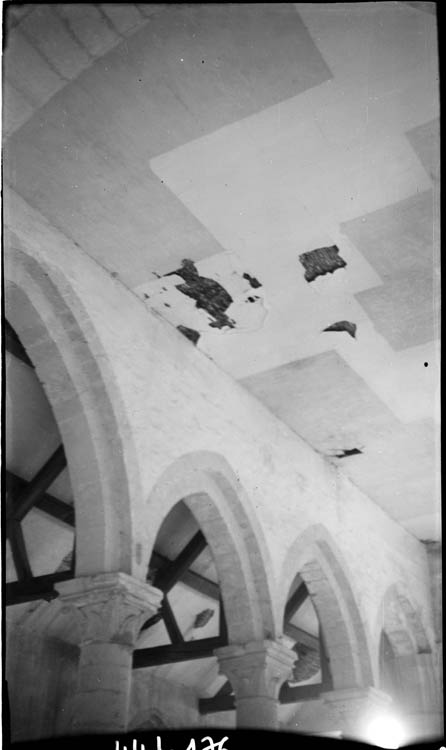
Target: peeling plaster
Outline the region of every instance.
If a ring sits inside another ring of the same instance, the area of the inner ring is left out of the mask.
[[[344,331],[348,333],[352,338],[356,338],[356,332],[357,328],[356,324],[349,321],[342,320],[332,324],[329,326],[323,329],[323,332],[333,332]]]
[[[256,278],[245,272],[242,277],[247,280],[250,284],[251,287],[255,289],[260,288],[262,285]]]
[[[200,333],[196,331],[193,329],[187,327],[180,324],[176,327],[180,332],[194,344],[196,344],[198,341],[200,337]]]
[[[245,271],[236,254],[231,252],[224,252],[196,262],[189,259],[183,260],[181,267],[160,277],[142,285],[135,290],[151,310],[167,320],[195,343],[196,335],[225,335],[242,332],[259,330],[263,325],[267,312],[263,297],[262,284],[255,276]],[[193,332],[189,336],[186,331]],[[257,290],[255,295],[253,289]]]
[[[349,456],[362,454],[364,452],[360,449],[354,448],[350,449],[343,449],[337,453],[333,454],[333,457],[340,458],[350,457]]]
[[[339,248],[336,245],[332,246],[319,248],[299,255],[299,259],[305,270],[305,279],[309,282],[313,281],[319,276],[329,273],[334,273],[337,269],[345,267],[347,264],[339,254]]]
[[[194,299],[198,309],[203,309],[214,319],[209,324],[211,327],[220,328],[227,326],[231,328],[235,327],[235,322],[226,315],[226,309],[234,302],[232,298],[220,283],[212,279],[202,276],[200,276],[193,261],[188,259],[182,260],[182,267],[171,273],[165,274],[165,276],[176,275],[182,277],[185,283],[176,285],[176,288],[182,293]]]

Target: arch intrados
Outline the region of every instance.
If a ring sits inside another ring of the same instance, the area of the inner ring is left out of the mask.
[[[188,507],[207,540],[217,569],[227,621],[229,642],[245,642],[252,640],[275,637],[278,631],[267,572],[267,552],[258,529],[246,510],[247,504],[242,487],[223,457],[207,452],[199,452],[181,457],[165,471],[153,489],[148,502],[151,525],[148,534],[147,563],[154,546],[159,529],[172,508],[181,500]]]
[[[124,456],[126,452],[121,441],[122,428],[108,391],[113,377],[103,378],[98,355],[100,343],[88,315],[68,281],[60,272],[19,250],[9,250],[6,272],[6,300],[7,316],[29,354],[52,409],[64,445],[76,511],[76,575],[84,575],[114,570],[132,573],[130,498],[137,494],[138,473],[134,464],[131,486]]]
[[[376,625],[376,631],[383,629],[393,648],[396,656],[420,653],[431,653],[432,651],[427,633],[418,610],[411,600],[404,584],[400,582],[390,585],[383,597]]]
[[[434,695],[437,689],[431,648],[428,636],[419,611],[408,592],[406,584],[401,580],[388,587],[381,601],[375,629],[375,633],[384,633],[392,649],[394,656],[394,669],[399,678],[394,688],[394,700],[405,711],[419,710],[429,704],[428,694]],[[380,660],[381,653],[378,648],[377,660]]]
[[[345,564],[334,542],[324,527],[318,524],[306,529],[295,541],[288,552],[282,570],[282,582],[280,604],[280,611],[284,612],[289,593],[296,574],[300,575],[307,587],[324,634],[325,645],[329,658],[334,687],[339,688],[371,685],[374,681],[369,646],[369,637],[364,626],[346,571]]]

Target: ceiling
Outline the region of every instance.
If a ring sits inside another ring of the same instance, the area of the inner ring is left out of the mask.
[[[5,59],[5,178],[21,196],[173,325],[182,327],[199,349],[240,382],[319,452],[338,462],[354,482],[409,531],[424,540],[439,538],[438,381],[439,349],[439,223],[438,218],[439,110],[436,20],[429,3],[385,3],[190,5],[27,5],[11,9]],[[334,270],[309,279],[300,255],[335,246],[342,261]],[[194,263],[195,282],[178,275],[184,258]],[[355,324],[349,330],[323,330],[341,321]]]
[[[246,387],[292,429],[342,470],[392,517],[421,540],[439,539],[439,111],[436,20],[430,3],[382,3],[123,5],[10,5],[4,62],[4,178],[14,189],[67,236],[174,326],[179,326],[197,348]],[[7,352],[7,470],[29,481],[60,443],[57,427],[34,370]],[[73,548],[73,530],[34,508],[22,523],[34,576],[60,570]],[[198,637],[217,634],[219,603],[179,582],[170,595],[186,639],[193,638],[196,613],[211,607],[216,611]],[[222,683],[214,659],[155,667],[159,675],[197,687],[201,696],[214,695]],[[185,506],[179,506],[160,531],[156,551],[172,560],[197,530]],[[309,600],[294,618],[293,624],[317,636],[317,618]],[[53,496],[71,504],[72,494],[66,469],[48,490]],[[194,572],[217,582],[213,560],[206,549],[194,563]],[[169,642],[162,621],[144,634],[140,646]],[[294,722],[294,707],[281,706],[282,720]],[[16,578],[8,547],[8,581]]]

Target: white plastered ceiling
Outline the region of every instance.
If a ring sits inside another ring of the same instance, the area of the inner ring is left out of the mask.
[[[378,3],[127,6],[119,16],[111,6],[39,6],[16,13],[5,56],[6,108],[5,178],[20,194],[174,326],[182,325],[200,334],[196,346],[251,391],[319,451],[338,463],[360,488],[419,539],[439,539],[439,378],[438,57],[435,15],[418,3]],[[174,273],[186,258],[194,262],[198,273],[219,283],[233,299],[226,312],[234,327],[212,325],[212,315],[177,288],[184,280]],[[335,244],[346,266],[308,282],[299,255]],[[323,329],[344,320],[356,324],[356,336]],[[38,58],[22,82],[15,61]],[[68,33],[71,40],[69,60],[60,53]],[[352,448],[362,451],[337,460],[336,455]],[[22,98],[30,103],[16,115]],[[254,288],[245,274],[260,283]]]

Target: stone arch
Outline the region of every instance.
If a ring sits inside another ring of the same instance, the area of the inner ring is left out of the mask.
[[[293,543],[286,556],[281,575],[281,601],[280,612],[284,612],[287,598],[295,576],[299,574],[306,585],[323,630],[326,650],[329,659],[334,689],[371,686],[374,682],[372,664],[370,657],[369,636],[365,628],[340,552],[324,526],[316,524],[307,528]]]
[[[154,487],[148,500],[147,515],[150,519],[149,542],[146,559],[148,564],[158,531],[169,512],[179,501],[183,501],[190,510],[206,538],[213,556],[219,578],[226,615],[229,641],[233,643],[243,643],[253,640],[276,637],[279,627],[275,614],[273,591],[268,573],[271,569],[267,547],[247,497],[239,480],[225,459],[217,454],[203,451],[184,455],[167,468]]]
[[[419,608],[415,607],[403,583],[399,582],[391,585],[384,594],[379,612],[375,631],[379,637],[381,629],[385,632],[397,656],[413,653],[423,654],[432,652],[426,630],[423,624]]]
[[[419,608],[414,604],[403,582],[397,582],[388,587],[382,599],[375,628],[376,642],[382,647],[383,639],[387,642],[391,653],[393,673],[395,677],[391,696],[395,704],[406,713],[413,714],[422,711],[431,711],[436,708],[438,691],[430,642]],[[377,658],[379,662],[380,682],[385,678],[385,666],[382,662],[382,648],[378,648]]]
[[[136,574],[132,557],[131,528],[131,501],[142,497],[132,440],[110,363],[103,350],[92,320],[67,277],[50,263],[32,256],[20,249],[8,248],[6,259],[6,315],[30,356],[54,414],[64,447],[74,499],[76,516],[76,575],[118,571]]]

